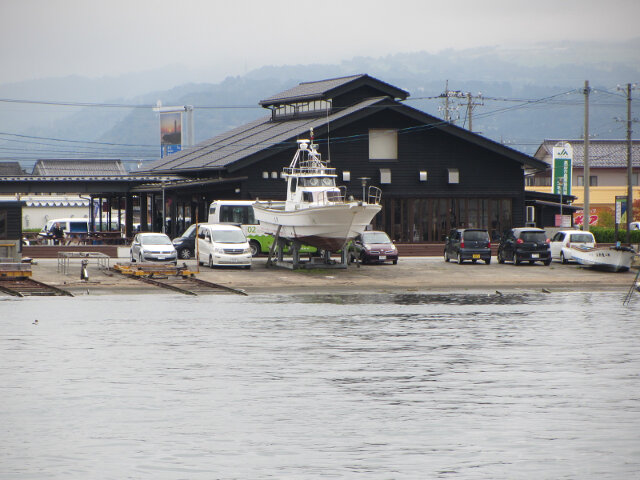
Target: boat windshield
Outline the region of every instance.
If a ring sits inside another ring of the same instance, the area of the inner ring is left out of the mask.
[[[299,184],[303,186],[310,186],[314,187],[323,186],[335,186],[335,179],[331,177],[301,177],[299,180]]]
[[[213,241],[223,243],[246,243],[246,238],[241,230],[216,230],[212,232],[212,237]]]

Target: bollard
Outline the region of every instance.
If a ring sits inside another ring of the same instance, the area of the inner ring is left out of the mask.
[[[84,281],[88,281],[89,277],[87,267],[88,263],[88,259],[82,259],[81,264],[80,279]]]

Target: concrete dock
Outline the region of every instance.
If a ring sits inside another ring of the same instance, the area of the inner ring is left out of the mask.
[[[455,262],[445,263],[441,257],[401,257],[397,265],[351,265],[346,269],[291,270],[279,268],[267,268],[265,257],[257,257],[249,270],[223,267],[214,269],[204,266],[198,267],[194,260],[184,262],[189,270],[196,272],[197,278],[254,294],[364,293],[443,292],[474,290],[493,292],[499,290],[542,291],[581,291],[611,289],[620,290],[623,295],[633,283],[637,270],[618,273],[599,272],[573,264],[564,265],[554,261],[549,267],[538,263],[531,265],[498,264],[494,256],[491,265],[466,263],[459,265]],[[67,290],[74,294],[102,294],[167,293],[167,291],[143,283],[94,263],[88,265],[89,281],[80,280],[80,265],[69,265],[65,272],[61,271],[56,259],[37,259],[32,266],[32,277],[36,280]],[[128,258],[111,258],[111,267],[119,263],[128,264]]]

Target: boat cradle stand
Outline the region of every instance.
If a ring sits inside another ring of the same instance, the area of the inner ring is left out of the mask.
[[[279,237],[280,226],[278,229],[274,241],[271,247],[267,261],[267,267],[276,267],[287,268],[292,270],[303,269],[345,269],[348,267],[347,256],[347,251],[344,247],[340,253],[341,257],[339,261],[335,259],[331,258],[331,252],[323,250],[321,255],[317,257],[310,256],[307,261],[300,258],[300,248],[302,244],[298,241],[285,239]],[[289,252],[291,259],[284,259],[284,251],[285,247],[289,247]]]

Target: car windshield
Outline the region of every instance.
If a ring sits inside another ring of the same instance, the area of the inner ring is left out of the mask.
[[[212,237],[213,241],[223,243],[246,243],[246,238],[241,230],[217,230],[212,232]]]
[[[144,245],[171,245],[172,243],[166,235],[151,235],[145,236],[140,237],[140,243]]]
[[[195,237],[195,229],[196,225],[194,224],[193,223],[181,236],[184,238],[191,238]]]
[[[546,240],[546,234],[543,232],[535,232],[529,231],[531,232],[522,232],[520,238],[525,242],[540,243],[544,243]]]
[[[382,232],[371,232],[369,233],[364,233],[362,236],[363,241],[366,243],[373,243],[375,244],[392,243],[386,233]]]
[[[581,234],[572,234],[570,237],[570,242],[575,243],[594,243],[594,238],[589,234],[583,233],[579,233]]]
[[[488,232],[484,231],[465,231],[463,236],[465,241],[489,241],[489,239]]]

